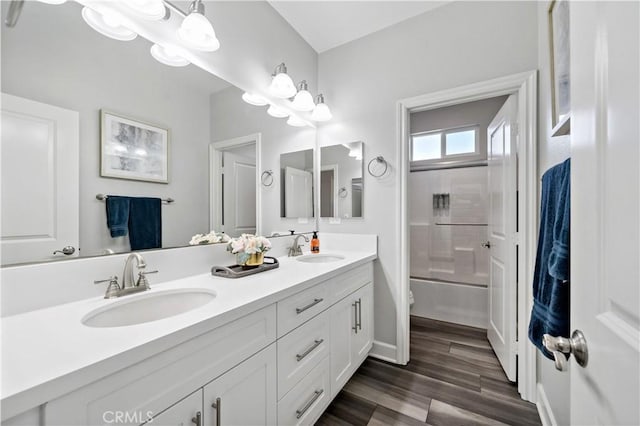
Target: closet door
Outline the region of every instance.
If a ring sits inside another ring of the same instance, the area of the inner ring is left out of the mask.
[[[507,376],[510,381],[516,381],[516,311],[517,301],[516,248],[516,221],[517,217],[516,198],[517,185],[516,150],[517,95],[511,95],[492,121],[488,128],[488,168],[489,214],[488,227],[489,241],[487,245],[489,252],[488,318],[487,337]]]

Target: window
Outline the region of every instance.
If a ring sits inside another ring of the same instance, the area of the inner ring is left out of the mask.
[[[449,163],[454,161],[483,160],[483,154],[480,146],[479,137],[479,126],[434,131],[430,132],[418,133],[411,135],[411,158],[412,166],[423,167],[445,162]]]

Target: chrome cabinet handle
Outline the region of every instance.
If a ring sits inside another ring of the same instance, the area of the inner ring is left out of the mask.
[[[216,409],[216,426],[221,426],[221,399],[219,396],[213,404],[212,403],[212,408]]]
[[[314,301],[307,305],[301,308],[296,308],[296,313],[299,314],[322,302],[323,300],[323,298],[315,298]]]
[[[361,298],[359,298],[357,302],[356,301],[357,305],[358,316],[357,327],[360,329],[358,330],[362,330],[362,321],[361,312],[362,314]]]
[[[481,246],[485,248],[489,249],[491,248],[491,244],[490,241],[486,241],[486,242],[481,243]]]
[[[199,411],[195,414],[197,415],[190,420],[197,426],[201,426],[201,422],[202,416],[200,411]]]
[[[318,340],[314,340],[314,341],[313,345],[306,350],[301,354],[296,354],[296,360],[299,362],[307,356],[313,351],[320,345],[324,342],[324,339],[320,339]]]
[[[315,402],[324,392],[323,388],[320,390],[316,390],[310,400],[301,408],[297,410],[296,411],[296,418],[299,419],[303,416],[306,412]]]
[[[588,352],[587,343],[583,333],[579,330],[575,330],[572,334],[571,338],[555,337],[548,334],[543,334],[543,344],[545,348],[553,354],[555,362],[555,366],[557,370],[562,371],[566,370],[567,362],[567,358],[564,354],[573,354],[576,361],[582,368],[586,367],[588,360]]]
[[[61,249],[63,250],[57,250],[53,252],[54,255],[58,253],[60,253],[68,256],[74,254],[75,252],[75,247],[71,246],[66,246]]]
[[[358,310],[357,306],[358,302],[357,301],[353,303],[352,304],[352,305],[354,309],[354,326],[352,327],[352,331],[353,329],[357,335],[358,331]]]

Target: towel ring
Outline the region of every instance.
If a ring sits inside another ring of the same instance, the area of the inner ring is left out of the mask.
[[[341,187],[338,192],[338,196],[341,198],[346,198],[348,194],[346,187]]]
[[[262,185],[266,187],[270,187],[273,183],[274,180],[273,175],[273,171],[271,170],[265,170],[261,175],[261,181]]]
[[[367,168],[370,175],[376,178],[379,178],[385,175],[388,169],[388,164],[386,160],[385,160],[383,156],[377,156],[370,161]]]

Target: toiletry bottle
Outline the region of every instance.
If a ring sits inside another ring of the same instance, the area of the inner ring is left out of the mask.
[[[313,236],[310,243],[310,248],[312,253],[316,253],[316,254],[320,252],[320,242],[317,235],[317,231],[313,231]]]

